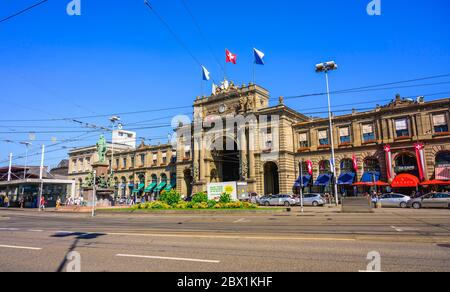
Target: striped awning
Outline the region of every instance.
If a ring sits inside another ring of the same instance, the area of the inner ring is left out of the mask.
[[[436,167],[435,172],[435,176],[436,180],[440,180],[445,181],[450,180],[450,167],[446,167],[448,166],[444,167]]]

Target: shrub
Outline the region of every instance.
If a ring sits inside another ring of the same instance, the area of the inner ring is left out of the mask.
[[[171,209],[172,207],[166,203],[161,201],[155,201],[157,202],[153,202],[148,204],[147,203],[148,209],[153,209],[162,210]]]
[[[193,209],[208,209],[209,207],[207,202],[202,202],[204,203],[194,203],[192,206]]]
[[[206,193],[202,192],[195,194],[192,198],[192,202],[195,203],[207,203],[208,201],[208,195]]]
[[[191,208],[191,205],[189,203],[183,202],[179,202],[178,204],[174,205],[174,208],[179,209],[187,209]]]
[[[208,207],[210,208],[214,208],[218,203],[214,200],[208,200],[207,204],[208,202]]]
[[[219,201],[221,203],[228,204],[226,203],[231,203],[232,199],[231,201],[231,195],[225,193],[221,195]]]
[[[173,206],[177,204],[181,201],[181,196],[176,190],[172,190],[168,192],[163,192],[160,197],[160,201],[161,201],[169,205]]]

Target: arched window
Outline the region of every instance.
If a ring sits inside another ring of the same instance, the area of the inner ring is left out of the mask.
[[[322,174],[327,174],[332,172],[331,169],[331,165],[329,160],[323,160],[319,162],[319,173]]]
[[[164,173],[162,174],[161,175],[161,182],[167,182],[168,179],[166,174]]]
[[[442,152],[438,154],[437,155],[435,161],[436,167],[450,167],[450,151],[444,151],[446,152]]]
[[[380,164],[378,160],[378,159],[371,157],[364,159],[364,172],[380,172],[381,170]]]
[[[415,156],[409,153],[403,153],[396,157],[395,162],[395,166],[396,164],[395,170],[396,174],[401,174],[403,173],[410,174],[414,175],[418,177],[419,176],[418,169],[417,160]]]
[[[343,159],[340,164],[340,167],[341,173],[348,172],[355,172],[353,165],[353,160],[351,159]]]

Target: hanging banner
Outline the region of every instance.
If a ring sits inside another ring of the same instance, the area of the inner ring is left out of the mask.
[[[416,155],[418,164],[420,178],[422,181],[425,180],[425,163],[424,144],[422,143],[416,143],[414,146],[416,151]]]
[[[310,176],[311,175],[312,177],[313,173],[313,165],[312,161],[308,161],[310,160],[306,161],[307,169],[307,170]]]
[[[385,145],[384,148],[384,150],[386,154],[386,162],[387,176],[388,180],[390,180],[394,179],[394,175],[392,165],[392,159],[391,146],[389,145]]]
[[[358,161],[355,155],[353,153],[352,159],[353,163],[353,167],[356,173],[358,170]]]

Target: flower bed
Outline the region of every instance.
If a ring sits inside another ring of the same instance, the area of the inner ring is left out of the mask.
[[[165,193],[161,195],[160,201],[139,204],[132,207],[133,210],[190,210],[188,209],[197,210],[205,210],[209,209],[214,210],[222,210],[245,209],[258,209],[257,205],[252,204],[247,202],[239,202],[241,201],[233,202],[231,201],[228,195],[223,195],[219,201],[208,200],[208,196],[203,193],[201,193],[194,195],[191,202],[185,202],[181,200],[181,196],[175,191],[170,191],[172,192]]]

